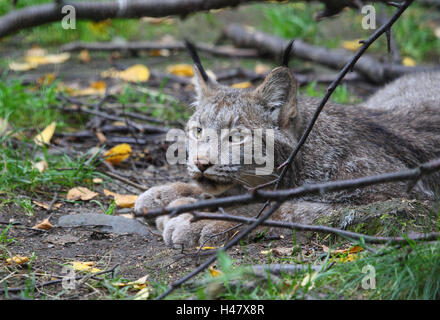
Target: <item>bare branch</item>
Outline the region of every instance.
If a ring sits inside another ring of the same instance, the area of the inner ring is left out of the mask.
[[[198,202],[177,207],[146,210],[142,213],[134,213],[136,217],[143,217],[150,219],[160,216],[170,214],[176,215],[181,213],[204,209],[216,209],[220,207],[230,207],[236,205],[243,205],[253,203],[260,203],[267,200],[283,202],[289,200],[303,197],[307,195],[318,195],[345,190],[352,190],[377,184],[413,180],[440,170],[440,159],[436,159],[423,164],[418,167],[411,169],[365,177],[338,181],[327,182],[301,186],[296,188],[275,191],[257,190],[249,194],[238,195],[220,198],[203,200]]]
[[[235,45],[247,48],[256,48],[263,55],[269,55],[278,61],[280,52],[286,47],[288,40],[258,31],[251,31],[242,26],[236,24],[232,24],[224,28],[224,32],[225,36],[233,41]],[[381,63],[381,62],[369,55],[363,55],[352,69],[356,71],[370,81],[374,83],[381,84],[398,77],[404,74],[425,71],[440,70],[438,67],[419,66],[415,67],[409,67],[398,64]],[[340,69],[352,61],[353,57],[351,53],[347,51],[339,49],[329,49],[309,44],[296,38],[292,56],[300,58],[308,61],[312,61],[334,69]],[[389,28],[385,28],[385,30],[378,29],[373,35],[380,35]],[[361,41],[364,45],[369,42],[370,39],[366,41]]]
[[[419,236],[407,237],[377,237],[344,230],[327,226],[317,225],[310,225],[286,222],[282,221],[267,220],[260,225],[302,231],[309,231],[321,233],[328,233],[352,239],[360,240],[362,238],[365,242],[375,244],[381,244],[385,243],[390,244],[408,243],[408,240],[419,241],[431,241],[439,239],[440,233],[434,232]],[[204,220],[217,220],[239,222],[245,224],[249,224],[254,223],[257,219],[227,214],[221,214],[197,212],[192,212],[193,217],[193,221]]]

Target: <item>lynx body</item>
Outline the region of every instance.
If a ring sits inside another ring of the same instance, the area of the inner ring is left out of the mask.
[[[410,168],[440,156],[440,73],[422,73],[405,76],[390,83],[361,105],[343,105],[327,102],[312,131],[282,182],[279,188],[292,188],[303,184],[354,178]],[[273,70],[257,89],[235,89],[221,85],[211,79],[202,76],[196,63],[195,87],[197,95],[194,112],[187,126],[188,139],[197,139],[201,148],[196,152],[189,150],[188,174],[194,180],[194,184],[176,183],[154,187],[140,195],[135,205],[135,211],[140,212],[145,209],[179,205],[196,201],[205,193],[216,197],[247,192],[245,187],[254,187],[278,177],[276,169],[265,175],[255,175],[255,165],[212,163],[207,155],[203,132],[209,128],[214,130],[247,128],[252,131],[259,128],[272,129],[274,136],[274,169],[286,160],[306,127],[319,103],[319,99],[297,96],[297,84],[291,70],[286,67],[279,67]],[[321,216],[331,214],[333,210],[345,205],[358,205],[397,197],[434,199],[436,191],[440,189],[440,175],[436,173],[421,179],[408,195],[406,183],[400,182],[300,199],[285,203],[272,218],[291,222],[312,223]],[[165,243],[174,246],[195,246],[203,243],[224,241],[230,235],[226,232],[220,237],[209,237],[231,227],[231,223],[210,221],[190,222],[191,214],[183,214],[173,218],[161,217],[156,220],[157,227],[162,231]],[[260,206],[242,206],[228,209],[228,213],[254,216]]]

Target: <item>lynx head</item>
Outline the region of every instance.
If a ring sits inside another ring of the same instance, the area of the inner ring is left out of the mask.
[[[186,129],[188,140],[188,161],[187,169],[191,178],[198,182],[201,187],[209,193],[220,194],[235,186],[253,187],[274,180],[277,176],[276,166],[286,159],[294,142],[291,127],[298,115],[296,102],[297,84],[290,70],[286,65],[276,68],[269,73],[261,84],[256,89],[237,89],[222,85],[217,82],[206,74],[193,47],[188,48],[194,59],[196,101],[194,102],[195,111],[187,123]],[[291,43],[285,51],[290,53]],[[263,164],[261,157],[265,160]]]

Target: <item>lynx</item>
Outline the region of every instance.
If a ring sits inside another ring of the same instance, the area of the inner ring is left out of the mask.
[[[206,74],[196,53],[192,52],[195,63],[195,111],[188,122],[186,132],[189,140],[197,140],[198,150],[189,150],[187,170],[194,183],[177,182],[153,187],[141,194],[135,204],[134,212],[141,212],[146,209],[187,204],[207,196],[220,197],[247,192],[247,188],[251,188],[273,180],[280,173],[275,169],[286,160],[298,141],[319,103],[319,99],[297,96],[298,85],[292,72],[285,63],[271,71],[256,89],[237,89],[219,84]],[[280,188],[291,188],[305,184],[354,178],[411,168],[440,156],[440,73],[420,73],[404,76],[387,85],[361,105],[344,105],[328,102],[317,121],[311,133],[281,182]],[[317,218],[332,214],[333,210],[349,205],[360,205],[392,198],[413,198],[434,199],[440,186],[440,174],[436,173],[422,178],[411,191],[407,192],[407,183],[403,182],[370,186],[366,188],[308,197],[284,203],[271,218],[285,221],[301,223],[313,223]],[[272,129],[274,141],[274,170],[266,175],[255,175],[256,164],[224,164],[212,160],[209,155],[211,145],[204,134],[208,129],[218,131],[229,129],[230,135],[223,138],[230,141],[235,129],[254,129]],[[191,222],[191,215],[187,213],[172,218],[163,216],[156,219],[156,226],[162,233],[165,244],[176,247],[192,247],[202,244],[224,241],[232,235],[225,231],[234,224],[218,221],[203,221]],[[254,216],[261,205],[245,205],[227,209],[228,213]]]

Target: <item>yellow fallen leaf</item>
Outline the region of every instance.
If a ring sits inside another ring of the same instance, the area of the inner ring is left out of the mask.
[[[409,57],[404,57],[402,61],[402,63],[404,66],[413,67],[416,65],[416,61],[413,58]]]
[[[78,56],[79,60],[84,63],[89,63],[91,60],[91,58],[88,50],[84,49],[85,50],[81,50]]]
[[[77,200],[81,200],[86,201],[91,199],[98,195],[98,193],[96,193],[84,187],[76,187],[69,190],[66,197],[67,200],[73,200],[71,201]]]
[[[45,74],[39,78],[38,78],[36,82],[38,86],[48,85],[52,83],[55,79],[56,75],[53,73],[47,73]]]
[[[150,287],[146,287],[139,291],[135,296],[134,300],[147,300],[149,297],[151,290],[151,288]]]
[[[157,57],[157,56],[161,56],[166,57],[170,56],[170,50],[166,49],[155,49],[153,50],[149,50],[149,55]]]
[[[44,219],[43,221],[32,227],[33,229],[48,230],[52,229],[53,227],[53,226],[48,219]]]
[[[345,256],[341,256],[339,259],[340,262],[343,263],[350,262],[355,260],[360,257],[356,254],[349,254]]]
[[[357,51],[362,45],[362,44],[358,42],[362,39],[357,39],[355,40],[349,41],[345,41],[342,43],[342,47],[348,50],[353,51]]]
[[[95,81],[97,82],[92,82],[89,87],[81,89],[72,88],[68,88],[70,87],[65,88],[70,95],[75,96],[79,96],[96,95],[103,96],[105,93],[106,89],[106,85],[105,81]]]
[[[114,197],[115,202],[116,206],[120,207],[121,208],[130,208],[134,207],[135,201],[137,200],[138,196],[139,195],[126,195],[116,194]]]
[[[124,282],[113,283],[113,286],[120,287],[133,286],[133,289],[140,290],[145,289],[148,283],[147,278],[148,280],[148,275],[147,275],[143,277],[142,277],[137,280],[129,282],[123,283]]]
[[[265,74],[269,72],[270,71],[270,67],[266,65],[262,64],[257,64],[254,69],[254,72],[258,74]]]
[[[34,143],[40,146],[42,146],[45,144],[49,144],[51,139],[52,138],[55,131],[56,126],[56,122],[52,122],[51,124],[46,127],[43,131],[34,138]]]
[[[252,83],[248,81],[243,82],[237,83],[231,85],[232,88],[247,88],[252,87]]]
[[[106,78],[117,78],[125,81],[132,82],[145,82],[149,79],[150,75],[149,69],[145,66],[140,64],[136,64],[128,68],[123,71],[120,71],[113,69],[108,70],[101,73],[101,77]]]
[[[216,269],[212,266],[210,266],[209,269],[208,269],[211,276],[212,277],[217,277],[222,275],[222,272]]]
[[[27,71],[33,69],[37,67],[36,65],[30,65],[29,63],[11,62],[10,61],[9,68],[10,70],[15,71]]]
[[[26,256],[13,256],[12,258],[8,258],[6,261],[6,263],[11,264],[15,263],[16,264],[22,265],[27,263],[29,262],[29,258]]]
[[[440,27],[436,27],[434,30],[434,33],[437,38],[440,38]]]
[[[101,35],[105,35],[106,34],[108,29],[112,24],[112,23],[111,19],[108,19],[100,21],[94,22],[96,21],[88,22],[87,26],[93,33]]]
[[[113,198],[116,194],[117,196],[117,194],[109,190],[105,189],[103,190],[104,194],[104,195],[109,196],[113,196]]]
[[[5,135],[10,131],[10,127],[8,123],[5,119],[1,118],[0,119],[0,136]]]
[[[85,262],[75,261],[71,263],[75,271],[81,271],[93,273],[101,272],[103,270],[96,268],[94,268],[95,262]]]
[[[130,145],[126,143],[121,144],[117,145],[106,152],[105,151],[104,157],[105,155],[105,161],[106,161],[114,165],[118,165],[124,160],[130,157],[132,150]]]
[[[37,66],[47,64],[59,64],[63,63],[69,59],[71,54],[67,53],[62,53],[60,54],[51,54],[43,56],[26,56],[25,59],[26,63]]]
[[[121,208],[130,208],[134,207],[134,204],[138,197],[138,195],[124,195],[112,192],[112,191],[105,189],[103,191],[106,196],[110,196],[114,197],[115,202],[116,206],[120,207]]]
[[[43,160],[44,161],[40,161],[34,164],[33,163],[33,167],[39,171],[41,173],[45,171],[48,167],[48,163],[47,162]]]
[[[213,250],[218,248],[216,247],[208,246],[204,246],[201,248],[199,249],[203,251],[204,250]],[[197,250],[199,248],[198,246]]]
[[[166,68],[167,72],[174,74],[178,76],[182,76],[193,77],[194,75],[193,67],[189,64],[177,64],[175,65],[171,65]]]
[[[32,202],[36,205],[43,208],[47,210],[49,209],[49,204],[47,203],[40,202],[33,200]],[[55,203],[52,205],[52,209],[56,209],[60,208],[63,204],[64,203]]]
[[[309,288],[308,288],[309,290],[313,288],[314,288],[314,282],[318,274],[318,272],[313,272],[311,275],[310,273],[306,275],[301,283],[301,286],[307,286],[305,285],[310,284]]]

